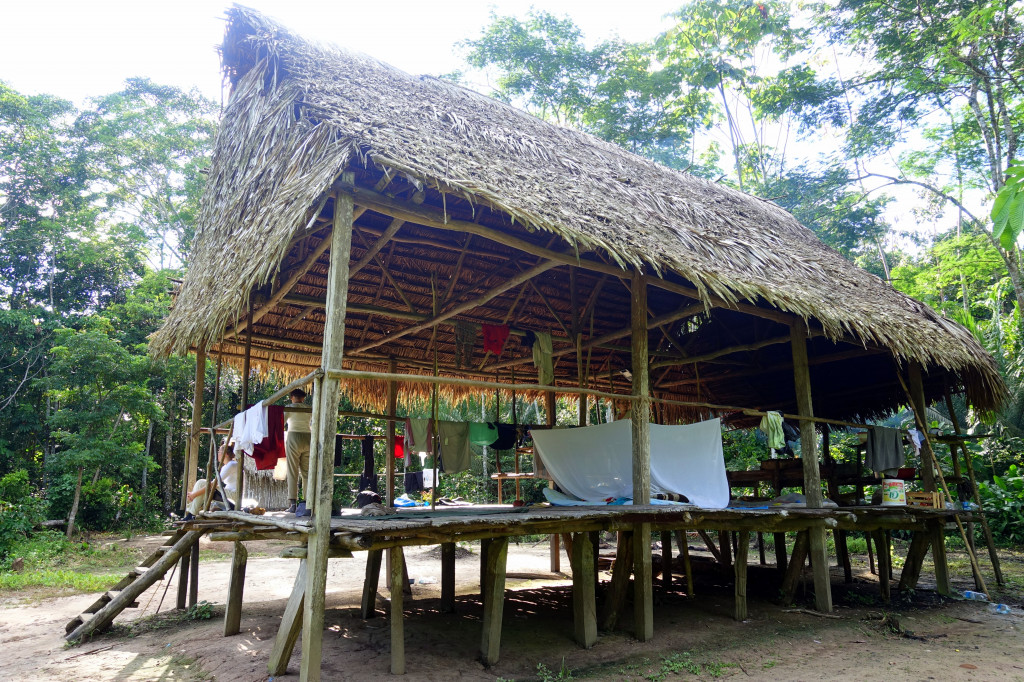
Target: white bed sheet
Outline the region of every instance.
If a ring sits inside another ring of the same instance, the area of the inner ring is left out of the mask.
[[[575,429],[533,430],[533,437],[537,452],[555,483],[564,491],[581,499],[597,502],[612,497],[632,497],[632,433],[630,420],[619,421]],[[724,462],[720,420],[715,419],[689,425],[651,425],[651,493],[683,493],[693,504],[707,508],[725,508],[729,501],[729,490]]]

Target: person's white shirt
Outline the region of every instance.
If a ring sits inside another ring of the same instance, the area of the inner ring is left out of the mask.
[[[234,501],[237,494],[238,472],[238,464],[236,460],[231,460],[222,466],[219,473],[221,480],[224,486],[227,497]]]

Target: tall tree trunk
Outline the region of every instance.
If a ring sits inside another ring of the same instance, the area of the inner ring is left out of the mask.
[[[76,486],[73,501],[72,507],[70,511],[67,527],[66,537],[70,540],[72,536],[79,505],[84,467],[79,467]]]
[[[163,492],[164,508],[165,513],[169,513],[172,509],[173,489],[173,460],[172,456],[173,444],[173,408],[175,401],[175,395],[172,391],[167,410],[167,430],[165,435],[164,458],[164,488]]]
[[[154,428],[154,422],[152,418],[150,418],[147,431],[146,442],[144,465],[142,473],[141,487],[143,496],[146,494],[148,480],[148,464],[151,457],[151,451],[152,439]]]

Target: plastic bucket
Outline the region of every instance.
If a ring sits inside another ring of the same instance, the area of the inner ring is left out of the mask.
[[[882,482],[882,506],[905,506],[906,502],[905,485],[903,480],[897,479],[884,479]]]

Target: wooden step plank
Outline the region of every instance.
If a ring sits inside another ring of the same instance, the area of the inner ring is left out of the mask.
[[[117,615],[167,572],[185,552],[189,551],[202,535],[204,531],[188,531],[182,535],[171,551],[165,553],[153,567],[138,567],[134,570],[138,573],[139,568],[145,568],[144,573],[122,590],[90,619],[81,623],[64,637],[68,640],[79,640],[109,626]]]

